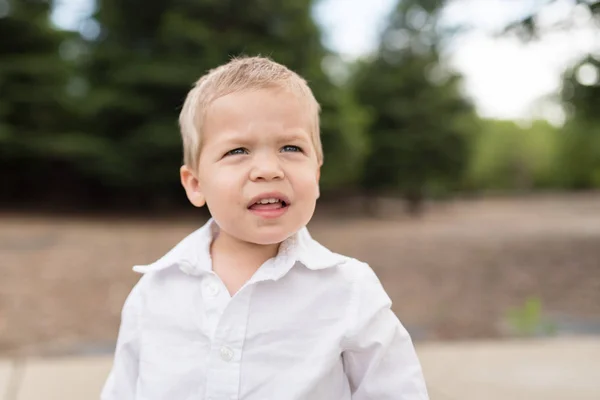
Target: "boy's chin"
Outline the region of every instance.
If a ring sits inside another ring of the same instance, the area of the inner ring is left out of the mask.
[[[254,243],[254,244],[267,246],[270,245],[279,244],[287,239],[292,236],[294,232],[273,232],[269,233],[258,233],[250,235],[248,242]]]
[[[259,245],[268,245],[279,244],[287,239],[296,233],[300,228],[293,227],[271,226],[263,226],[254,231],[250,232],[246,232],[246,241]]]

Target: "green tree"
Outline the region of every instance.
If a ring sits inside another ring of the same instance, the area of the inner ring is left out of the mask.
[[[520,127],[514,121],[492,120],[481,120],[479,130],[473,137],[467,178],[470,188],[499,191],[526,191],[539,188],[555,187],[558,183],[559,161],[560,144],[562,140],[562,132],[545,121],[536,121],[529,127]]]
[[[52,181],[60,180],[66,185],[73,177],[66,174],[70,167],[63,158],[59,148],[51,145],[55,137],[62,135],[73,127],[70,112],[71,101],[68,92],[70,65],[60,57],[61,44],[69,35],[55,30],[50,26],[48,18],[50,7],[48,3],[34,0],[0,0],[0,7],[0,53],[0,157],[3,161],[1,176],[3,201],[14,203],[38,199],[43,195],[47,200],[60,192],[53,187]]]
[[[90,90],[83,113],[87,116],[87,128],[105,150],[94,164],[95,173],[112,192],[126,195],[140,205],[148,198],[151,202],[184,198],[176,177],[181,158],[181,146],[176,124],[177,115],[184,98],[192,83],[209,69],[228,61],[232,56],[261,54],[289,66],[308,80],[322,106],[322,135],[327,163],[323,173],[324,189],[332,189],[351,180],[363,150],[353,145],[362,134],[361,125],[351,96],[331,83],[320,65],[327,53],[321,44],[320,33],[311,16],[312,0],[283,1],[277,0],[207,0],[133,1],[100,0],[94,19],[100,25],[99,35],[87,43],[91,55],[85,65],[85,74]]]
[[[588,54],[564,72],[562,89],[559,97],[567,113],[567,120],[561,140],[557,176],[562,186],[572,189],[600,188],[600,117],[597,111],[600,105],[600,55]],[[585,23],[600,30],[600,0],[571,0],[571,11],[564,13],[561,20],[549,26],[540,26],[537,17],[548,7],[552,7],[556,0],[551,0],[537,5],[528,16],[509,25],[506,29],[507,34],[515,33],[524,41],[538,40],[548,33],[559,31],[568,31]]]
[[[430,192],[450,190],[459,184],[467,158],[467,140],[465,127],[474,117],[472,106],[462,96],[459,89],[461,77],[447,68],[439,55],[444,33],[440,33],[439,14],[443,1],[400,1],[390,18],[388,25],[382,34],[380,47],[375,57],[361,63],[356,74],[354,84],[356,95],[364,106],[368,108],[371,123],[368,128],[370,152],[366,161],[362,186],[369,196],[380,193],[399,193],[407,199],[410,211],[418,212],[425,196]]]
[[[561,93],[561,100],[568,113],[568,118],[565,126],[561,149],[561,166],[560,177],[564,186],[573,189],[579,189],[600,188],[600,116],[597,111],[600,106],[600,60],[588,55],[566,71],[563,76],[563,83]]]

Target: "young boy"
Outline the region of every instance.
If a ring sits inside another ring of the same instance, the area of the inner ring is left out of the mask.
[[[105,400],[346,400],[423,400],[428,398],[422,372],[410,336],[390,309],[391,302],[371,268],[361,261],[331,252],[311,238],[305,227],[312,217],[319,194],[319,178],[323,157],[319,133],[319,106],[305,80],[285,67],[262,57],[237,58],[203,76],[188,95],[179,118],[184,147],[184,166],[180,169],[181,182],[191,203],[198,208],[207,205],[213,218],[157,261],[147,266],[135,266],[134,270],[144,274],[124,304],[114,364],[101,396]]]

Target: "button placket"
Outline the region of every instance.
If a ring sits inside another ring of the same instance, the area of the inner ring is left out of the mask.
[[[206,396],[217,398],[238,398],[239,394],[241,361],[252,288],[246,287],[234,296],[225,307],[212,337],[213,343],[206,373],[207,377]]]
[[[220,320],[229,300],[223,292],[222,284],[217,276],[212,274],[205,277],[201,284],[200,288],[205,314],[205,324],[203,328],[207,331],[209,337],[214,337],[214,335]]]

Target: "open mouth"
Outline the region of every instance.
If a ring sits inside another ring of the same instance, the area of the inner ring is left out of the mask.
[[[248,208],[251,210],[261,211],[262,210],[273,210],[282,209],[290,206],[290,204],[288,199],[281,197],[266,197],[264,198],[260,198],[252,202]]]

